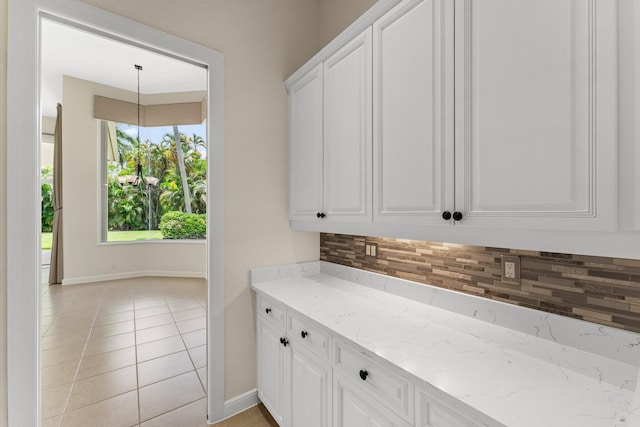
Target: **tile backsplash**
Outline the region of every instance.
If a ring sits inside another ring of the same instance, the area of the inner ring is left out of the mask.
[[[640,260],[624,259],[531,251],[396,239],[322,233],[320,239],[320,256],[321,260],[471,294],[482,297],[615,327],[640,333]],[[501,279],[501,255],[519,255],[521,262],[521,280],[519,285],[503,283]],[[365,242],[377,245],[375,257],[366,255]]]

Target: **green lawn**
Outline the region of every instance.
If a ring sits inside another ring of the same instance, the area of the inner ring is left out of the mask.
[[[142,231],[112,231],[108,232],[108,242],[120,242],[146,240],[159,240],[163,238],[160,230],[152,230],[148,231],[144,230]],[[51,249],[52,243],[52,233],[41,233],[41,239],[42,249]]]
[[[52,243],[52,233],[50,232],[45,232],[41,233],[41,241],[42,249],[51,249]]]
[[[128,241],[151,240],[160,240],[163,238],[160,230],[144,230],[140,231],[108,231],[108,242],[124,242]]]

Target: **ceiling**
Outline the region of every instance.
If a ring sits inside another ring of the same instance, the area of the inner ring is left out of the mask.
[[[56,117],[56,103],[62,103],[62,90],[63,74],[135,92],[137,91],[137,71],[133,65],[139,64],[144,68],[140,73],[140,93],[147,94],[198,91],[207,89],[207,74],[204,68],[160,54],[43,18],[42,23],[41,99],[43,116]]]

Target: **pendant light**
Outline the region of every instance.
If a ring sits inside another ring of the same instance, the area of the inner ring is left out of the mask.
[[[140,100],[140,72],[144,68],[140,65],[134,64],[134,66],[137,71],[137,134],[136,138],[137,144],[136,143],[137,159],[136,172],[138,179],[143,180],[142,171],[142,165],[140,157],[140,107],[141,109]]]

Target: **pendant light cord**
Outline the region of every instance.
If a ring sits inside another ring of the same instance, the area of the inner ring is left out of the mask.
[[[140,65],[134,64],[134,66],[137,71],[137,139],[136,137],[137,143],[137,160],[136,171],[138,176],[142,179],[142,166],[140,158],[141,158],[140,153],[140,72],[144,68]]]

